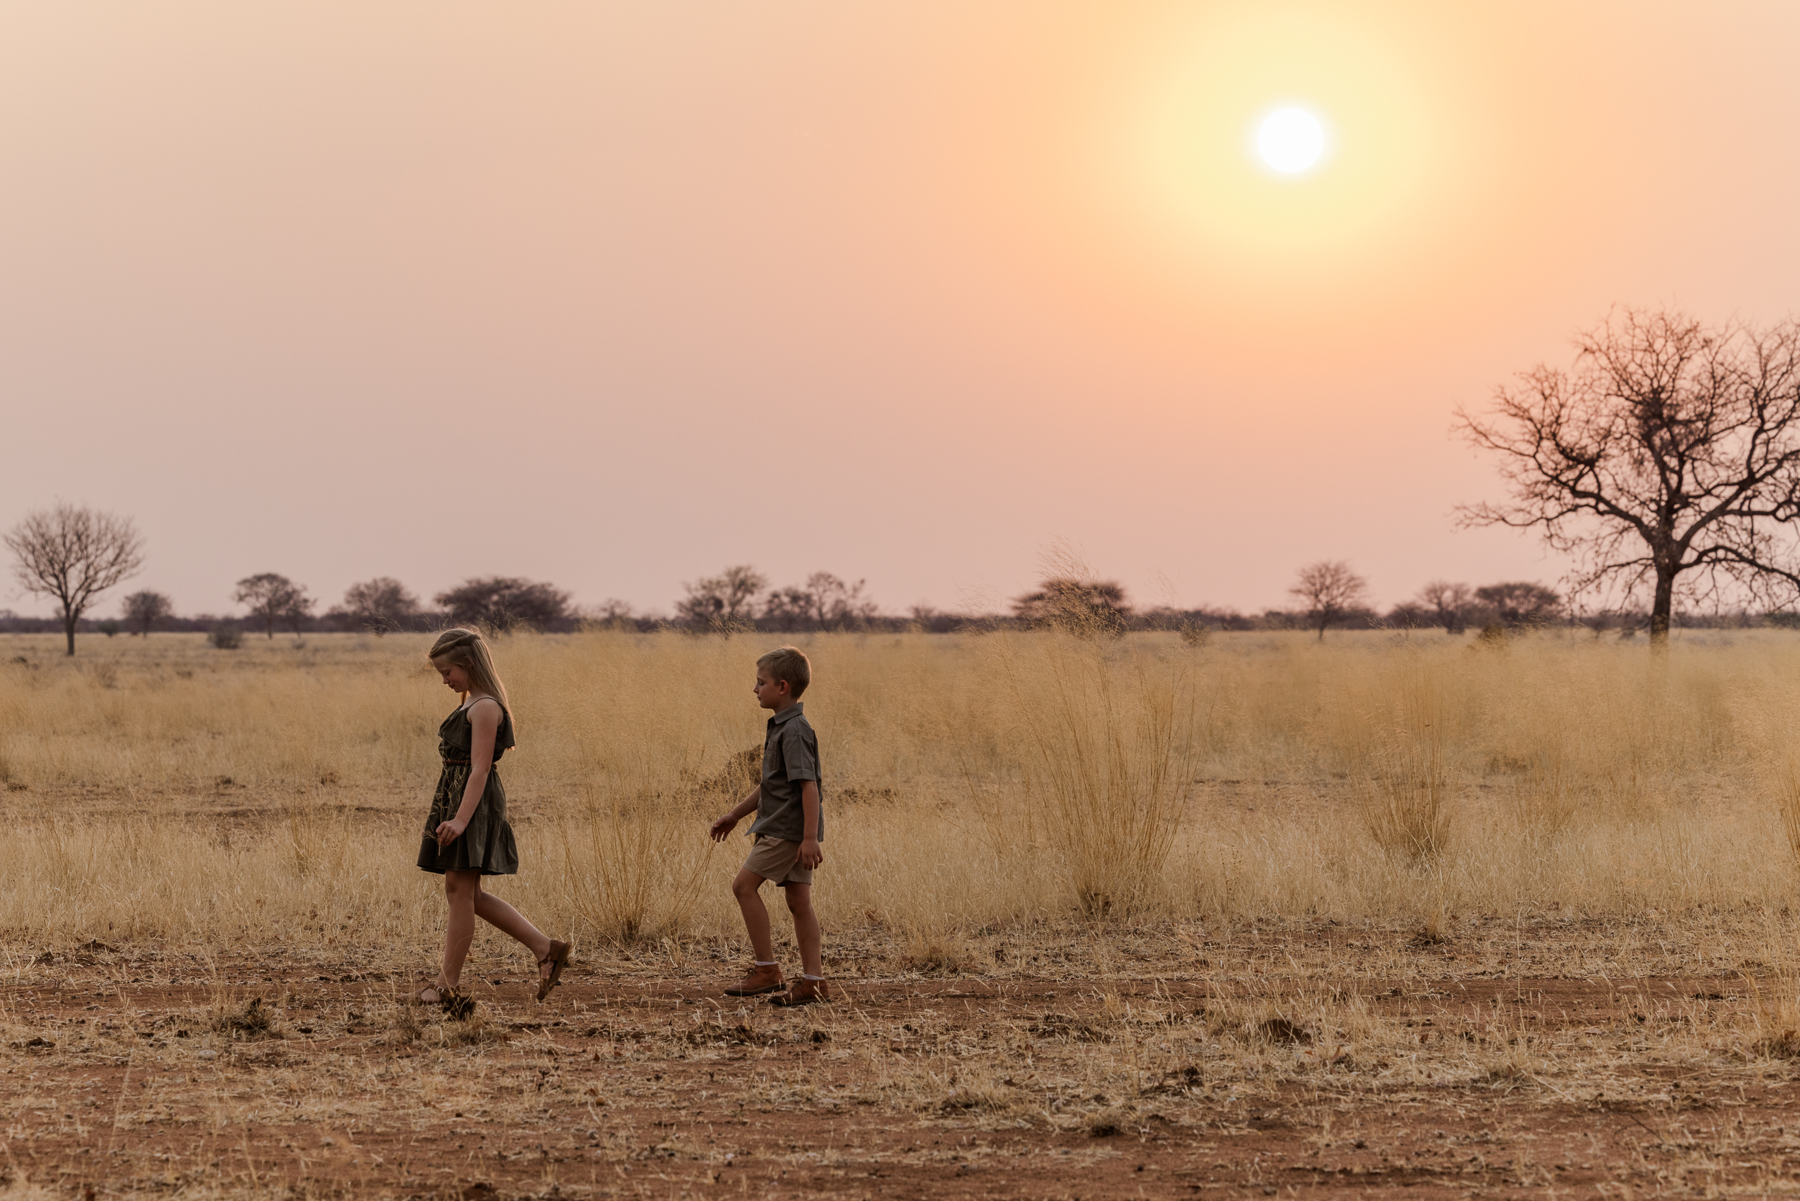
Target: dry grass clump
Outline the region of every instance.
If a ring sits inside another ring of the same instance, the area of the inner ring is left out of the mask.
[[[1783,683],[1742,706],[1740,740],[1755,765],[1754,778],[1778,816],[1789,850],[1800,860],[1800,738],[1795,737],[1795,721],[1800,718],[1800,690]]]
[[[977,952],[957,935],[914,927],[905,931],[905,949],[898,961],[903,968],[926,975],[953,975],[976,970],[982,966]]]
[[[1451,702],[1443,674],[1422,663],[1417,650],[1398,651],[1387,672],[1371,683],[1365,727],[1349,740],[1357,798],[1368,833],[1382,850],[1410,864],[1429,868],[1448,850],[1456,804],[1451,755]]]
[[[1194,739],[1195,699],[1186,658],[1152,653],[1148,648],[1055,629],[1034,635],[995,635],[990,650],[1001,685],[996,698],[1012,753],[998,766],[1017,770],[1021,793],[1004,814],[989,812],[995,842],[1017,837],[1036,825],[1058,861],[1080,911],[1090,916],[1137,913],[1161,899],[1163,878],[1197,765]],[[1024,830],[1016,819],[1030,814]]]

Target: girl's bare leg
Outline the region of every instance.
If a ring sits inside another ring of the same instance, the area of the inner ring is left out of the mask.
[[[452,870],[445,873],[445,889],[448,906],[447,932],[443,962],[437,985],[454,989],[457,985],[473,939],[476,897],[479,893],[479,871]]]
[[[479,873],[468,873],[476,876],[473,915],[477,916],[523,944],[532,952],[534,959],[540,961],[540,978],[547,977],[551,967],[541,962],[549,953],[551,940],[508,903],[482,890],[479,883]]]

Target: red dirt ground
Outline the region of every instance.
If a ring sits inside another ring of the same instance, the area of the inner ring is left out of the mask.
[[[734,964],[641,956],[607,979],[582,965],[542,1008],[517,969],[486,974],[475,1018],[459,1023],[399,1003],[412,983],[359,972],[344,953],[278,951],[208,961],[195,952],[90,946],[32,959],[0,988],[0,1113],[6,1122],[0,1168],[12,1193],[448,1197],[620,1197],[1075,1198],[1231,1196],[1762,1195],[1800,1191],[1800,1130],[1787,1132],[1797,1036],[1766,1028],[1773,988],[1736,973],[1625,978],[1489,975],[1456,954],[1482,943],[1415,951],[1417,971],[1361,977],[1316,927],[1258,941],[1268,963],[1276,946],[1297,969],[1278,979],[1229,938],[1160,978],[1135,969],[921,979],[843,971],[836,1005],[786,1012],[718,996]],[[1602,932],[1589,927],[1563,948],[1572,961]],[[1404,931],[1373,931],[1366,938],[1402,944]]]

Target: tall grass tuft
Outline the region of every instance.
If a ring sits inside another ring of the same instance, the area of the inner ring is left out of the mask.
[[[1403,656],[1382,682],[1385,686],[1374,711],[1368,715],[1367,740],[1358,759],[1355,786],[1364,826],[1383,852],[1415,865],[1434,866],[1449,848],[1455,813],[1455,784],[1448,747],[1451,715],[1442,674],[1410,652],[1399,652]]]
[[[1794,737],[1794,721],[1800,717],[1800,696],[1792,688],[1784,687],[1774,697],[1764,699],[1761,704],[1745,707],[1743,740],[1756,766],[1755,777],[1764,795],[1772,804],[1793,856],[1800,862],[1800,740]]]
[[[1091,917],[1140,911],[1157,900],[1193,776],[1194,697],[1186,658],[1152,653],[1059,630],[1024,637],[996,635],[1003,692],[1017,729],[1016,752],[1027,805],[1041,816],[1043,828],[1081,912]]]
[[[691,800],[646,789],[634,794],[587,787],[580,814],[557,821],[553,837],[561,850],[565,886],[571,908],[590,932],[610,942],[623,944],[680,932],[686,926],[699,899],[711,845],[700,841],[701,811]]]

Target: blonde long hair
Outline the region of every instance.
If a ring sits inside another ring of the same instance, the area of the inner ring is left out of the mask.
[[[510,713],[510,706],[506,689],[497,670],[487,642],[478,631],[462,628],[455,628],[443,632],[434,642],[428,654],[429,660],[446,659],[452,664],[463,667],[474,687],[491,695]],[[469,694],[464,692],[465,703]]]

